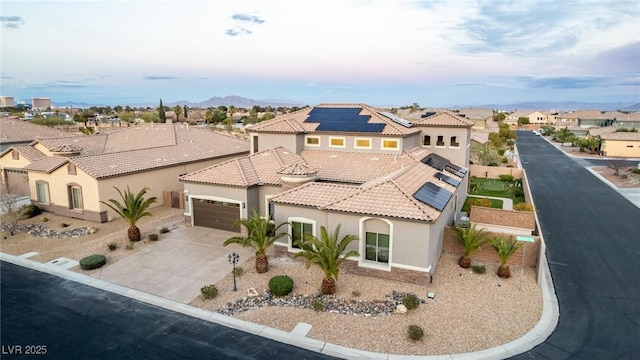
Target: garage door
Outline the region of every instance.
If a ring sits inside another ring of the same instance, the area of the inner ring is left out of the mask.
[[[194,225],[219,229],[223,230],[239,232],[240,228],[234,225],[235,221],[240,217],[240,204],[228,202],[200,199],[193,199]]]

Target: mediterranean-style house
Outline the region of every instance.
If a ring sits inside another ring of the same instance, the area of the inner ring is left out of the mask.
[[[233,231],[241,231],[234,223],[239,218],[248,218],[254,209],[277,224],[287,223],[289,236],[276,242],[275,251],[293,253],[299,251],[296,243],[306,232],[320,237],[320,226],[332,231],[341,225],[341,236],[352,233],[360,239],[351,246],[360,253],[355,268],[387,274],[391,278],[410,273],[422,283],[434,271],[441,252],[444,228],[452,224],[466,198],[467,190],[471,121],[448,111],[428,112],[412,121],[363,104],[319,104],[260,123],[247,129],[251,145],[251,155],[224,162],[181,176],[187,201],[186,215],[195,226],[206,226]]]
[[[29,195],[32,203],[43,210],[66,216],[100,222],[106,222],[116,214],[100,201],[120,198],[115,188],[125,190],[128,186],[134,193],[147,186],[147,197],[155,196],[160,200],[156,205],[170,205],[184,198],[180,195],[183,187],[178,176],[249,153],[248,142],[233,137],[181,124],[155,124],[151,123],[102,134],[38,139],[27,145],[15,145],[0,153],[0,178],[5,191],[16,194]]]
[[[624,128],[625,131],[621,131],[623,128],[615,126],[606,126],[608,127],[594,128],[589,129],[586,136],[591,137],[597,137],[600,141],[599,153],[604,156],[611,157],[636,158],[640,158],[640,131],[637,127],[635,131],[627,131],[635,128]]]

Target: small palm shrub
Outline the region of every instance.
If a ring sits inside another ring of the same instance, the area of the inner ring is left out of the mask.
[[[423,330],[420,326],[416,325],[409,325],[408,330],[408,335],[411,340],[417,341],[423,338],[424,334]]]
[[[92,254],[94,255],[87,256],[80,260],[80,265],[82,269],[87,270],[92,270],[100,267],[106,264],[106,258],[104,255],[100,254]]]
[[[319,312],[325,311],[324,310],[324,304],[322,300],[318,298],[316,298],[311,301],[311,305],[314,311]]]
[[[418,297],[416,295],[412,294],[406,294],[402,299],[402,304],[408,309],[406,310],[411,310],[416,308],[420,305],[420,301]]]
[[[167,229],[169,228],[165,226],[163,227],[158,231],[163,234],[166,233],[167,233],[171,230]]]
[[[201,288],[201,295],[206,299],[211,299],[215,298],[218,294],[218,290],[216,286],[212,284],[211,285],[207,285]]]
[[[293,280],[289,277],[285,275],[278,275],[280,276],[275,276],[271,278],[268,285],[270,290],[273,295],[279,297],[288,295],[292,291],[293,287]]]
[[[116,250],[118,248],[118,244],[114,242],[107,244],[109,250],[112,251]]]
[[[477,274],[484,274],[486,271],[486,266],[484,265],[473,265],[472,268],[473,272]]]
[[[148,239],[151,241],[157,241],[158,239],[158,234],[153,233],[148,235]]]

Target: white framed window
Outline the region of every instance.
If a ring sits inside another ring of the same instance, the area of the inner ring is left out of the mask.
[[[339,148],[344,148],[345,146],[345,138],[343,137],[329,137],[329,145],[330,147]]]
[[[429,135],[424,135],[423,137],[423,141],[422,145],[426,147],[430,147],[431,145],[431,136]]]
[[[83,205],[83,199],[81,186],[73,185],[69,186],[70,208],[76,210],[81,210],[84,208]]]
[[[354,148],[357,149],[370,149],[372,148],[371,143],[371,138],[354,138]]]
[[[308,146],[318,147],[321,146],[320,136],[306,136],[305,139],[305,144]]]
[[[460,143],[457,141],[457,137],[455,136],[451,136],[450,141],[450,147],[458,148],[460,147]]]
[[[315,232],[316,222],[310,219],[293,217],[288,219],[289,225],[290,223],[289,230],[290,237],[289,250],[300,250],[300,246],[296,245],[298,241],[304,241],[304,234],[310,234],[315,236]]]
[[[390,263],[389,262],[389,258],[390,240],[389,234],[378,233],[374,232],[365,232],[365,260],[375,262],[386,264]]]
[[[36,184],[37,200],[39,203],[48,204],[50,203],[49,185],[47,182],[37,181]]]
[[[400,141],[397,139],[381,139],[381,148],[384,150],[399,150],[400,144],[399,146]]]
[[[437,136],[436,148],[437,147],[445,147],[444,137],[442,136]]]

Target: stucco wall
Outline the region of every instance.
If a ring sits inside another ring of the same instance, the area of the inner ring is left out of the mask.
[[[299,153],[301,149],[299,148],[297,136],[292,134],[268,133],[260,133],[250,132],[249,135],[252,142],[253,142],[253,136],[258,134],[258,152],[273,148],[280,147],[280,146],[294,152]],[[251,144],[253,152],[253,143]]]
[[[420,145],[441,156],[463,167],[467,167],[469,163],[469,156],[467,147],[470,143],[470,128],[444,127],[421,127],[422,132],[420,136]],[[427,146],[423,145],[423,137],[428,134],[431,138],[431,145]],[[455,136],[459,146],[455,147],[451,147],[451,137]],[[437,146],[438,136],[443,136],[444,146]]]
[[[316,133],[312,133],[303,136],[305,145],[304,144],[304,149],[311,150],[321,150],[344,151],[370,153],[395,154],[400,154],[404,148],[404,139],[401,137],[389,137],[366,135],[360,135],[356,136],[343,134],[334,134],[328,135]],[[383,149],[382,144],[383,140],[398,140],[398,150],[393,150]],[[356,147],[356,139],[369,140],[370,148],[360,148]],[[337,138],[344,139],[344,147],[330,146],[331,142],[331,138]],[[306,137],[319,138],[319,145],[306,145]]]
[[[603,140],[601,147],[601,150],[605,156],[612,157],[640,157],[640,141],[622,140]]]
[[[510,175],[514,176],[514,179],[521,179],[523,176],[523,169],[514,168],[506,167],[499,167],[485,166],[473,164],[474,165],[470,165],[470,170],[471,176],[494,179],[499,179],[499,175]]]

